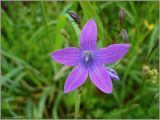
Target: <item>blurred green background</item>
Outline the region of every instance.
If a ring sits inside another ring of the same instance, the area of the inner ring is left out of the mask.
[[[114,37],[119,30],[118,12],[123,7],[126,11],[124,27],[127,31],[129,36],[129,40],[131,47],[128,54],[120,61],[109,66],[117,71],[120,77],[120,81],[113,81],[113,85],[114,89],[112,94],[105,94],[101,92],[93,85],[89,79],[82,86],[81,102],[79,114],[78,118],[145,118],[158,118],[159,113],[158,102],[159,95],[158,68],[158,46],[155,45],[158,44],[158,1],[149,2],[95,2],[97,1],[91,2],[58,2],[54,1],[46,2],[39,1],[35,2],[7,2],[3,1],[1,4],[1,82],[1,118],[74,118],[75,92],[73,92],[66,94],[63,93],[63,88],[66,78],[72,69],[72,67],[61,65],[52,60],[49,55],[52,51],[71,46],[79,47],[79,38],[80,28],[84,25],[86,21],[92,18],[96,21],[98,28],[98,47],[104,47],[107,45],[112,43]],[[68,14],[70,10],[75,11],[81,18],[81,24],[78,26]],[[115,43],[124,43],[123,39],[119,38]],[[147,57],[150,53],[149,61],[147,63]]]

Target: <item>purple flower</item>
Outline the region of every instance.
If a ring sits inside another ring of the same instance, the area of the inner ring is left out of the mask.
[[[112,44],[105,48],[96,48],[97,34],[97,27],[95,21],[91,18],[84,26],[81,32],[80,37],[80,48],[71,47],[62,49],[51,53],[51,57],[56,61],[62,64],[70,66],[75,66],[71,73],[69,75],[65,83],[64,88],[64,93],[67,93],[72,91],[76,89],[82,85],[84,83],[88,76],[89,76],[91,80],[98,89],[105,93],[111,93],[112,91],[112,83],[111,79],[113,79],[118,80],[119,78],[117,74],[114,70],[110,68],[106,68],[104,64],[111,64],[121,59],[127,53],[130,46],[129,44]]]

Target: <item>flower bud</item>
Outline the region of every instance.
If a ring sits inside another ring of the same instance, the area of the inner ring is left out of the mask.
[[[148,73],[149,76],[153,76],[154,74],[155,73],[151,70],[149,70]]]
[[[66,39],[68,37],[68,33],[63,29],[61,29],[61,33]]]
[[[124,18],[125,14],[126,14],[124,9],[120,9],[119,14],[119,19],[121,22]]]
[[[68,45],[68,41],[70,41],[70,37],[68,33],[63,29],[61,29],[61,33],[63,36],[67,41],[66,45]]]
[[[153,75],[152,80],[158,81],[158,77],[156,76],[154,76]]]
[[[151,79],[151,83],[153,84],[157,84],[158,82],[158,77],[156,76],[152,76]]]
[[[75,12],[71,11],[69,11],[69,14],[74,20],[77,24],[80,23],[80,18]]]
[[[150,70],[150,67],[148,65],[144,65],[143,68],[144,71],[146,71]]]
[[[157,69],[156,69],[151,70],[155,73],[153,74],[156,75],[157,77],[158,73]]]
[[[124,29],[122,29],[121,33],[122,37],[126,43],[127,41],[128,43],[128,34],[126,30]]]
[[[158,82],[154,79],[150,81],[152,85],[153,84],[156,84]]]

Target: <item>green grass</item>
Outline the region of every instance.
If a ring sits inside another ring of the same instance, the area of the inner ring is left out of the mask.
[[[158,1],[149,2],[114,2],[110,1],[106,2],[45,2],[41,1],[33,2],[7,2],[3,1],[1,7],[1,91],[1,118],[57,118],[74,118],[75,98],[74,92],[66,94],[63,93],[63,88],[65,80],[72,68],[61,65],[52,60],[49,55],[52,51],[71,46],[79,47],[79,36],[80,30],[87,20],[94,18],[98,27],[98,47],[104,47],[107,45],[112,43],[114,37],[119,30],[118,13],[121,8],[125,9],[127,13],[125,17],[124,27],[127,31],[129,36],[129,40],[131,47],[128,54],[120,61],[109,66],[115,69],[118,73],[121,79],[118,81],[113,81],[113,85],[114,89],[112,94],[103,94],[91,83],[89,78],[81,88],[82,92],[81,99],[81,104],[78,118],[105,118],[109,119],[114,118],[158,118],[159,113],[158,100],[159,96],[158,81],[158,75],[149,73],[154,69],[158,69],[158,47],[154,47],[158,40]],[[77,12],[81,18],[80,28],[67,13],[71,10]],[[150,66],[150,72],[146,72],[144,69],[144,65]],[[115,43],[124,43],[123,39],[119,38]],[[147,56],[151,54],[147,63]]]

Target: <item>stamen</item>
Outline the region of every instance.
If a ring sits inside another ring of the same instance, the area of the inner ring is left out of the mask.
[[[90,51],[84,51],[83,54],[84,61],[87,62],[91,60],[93,55],[92,56],[92,52]]]

